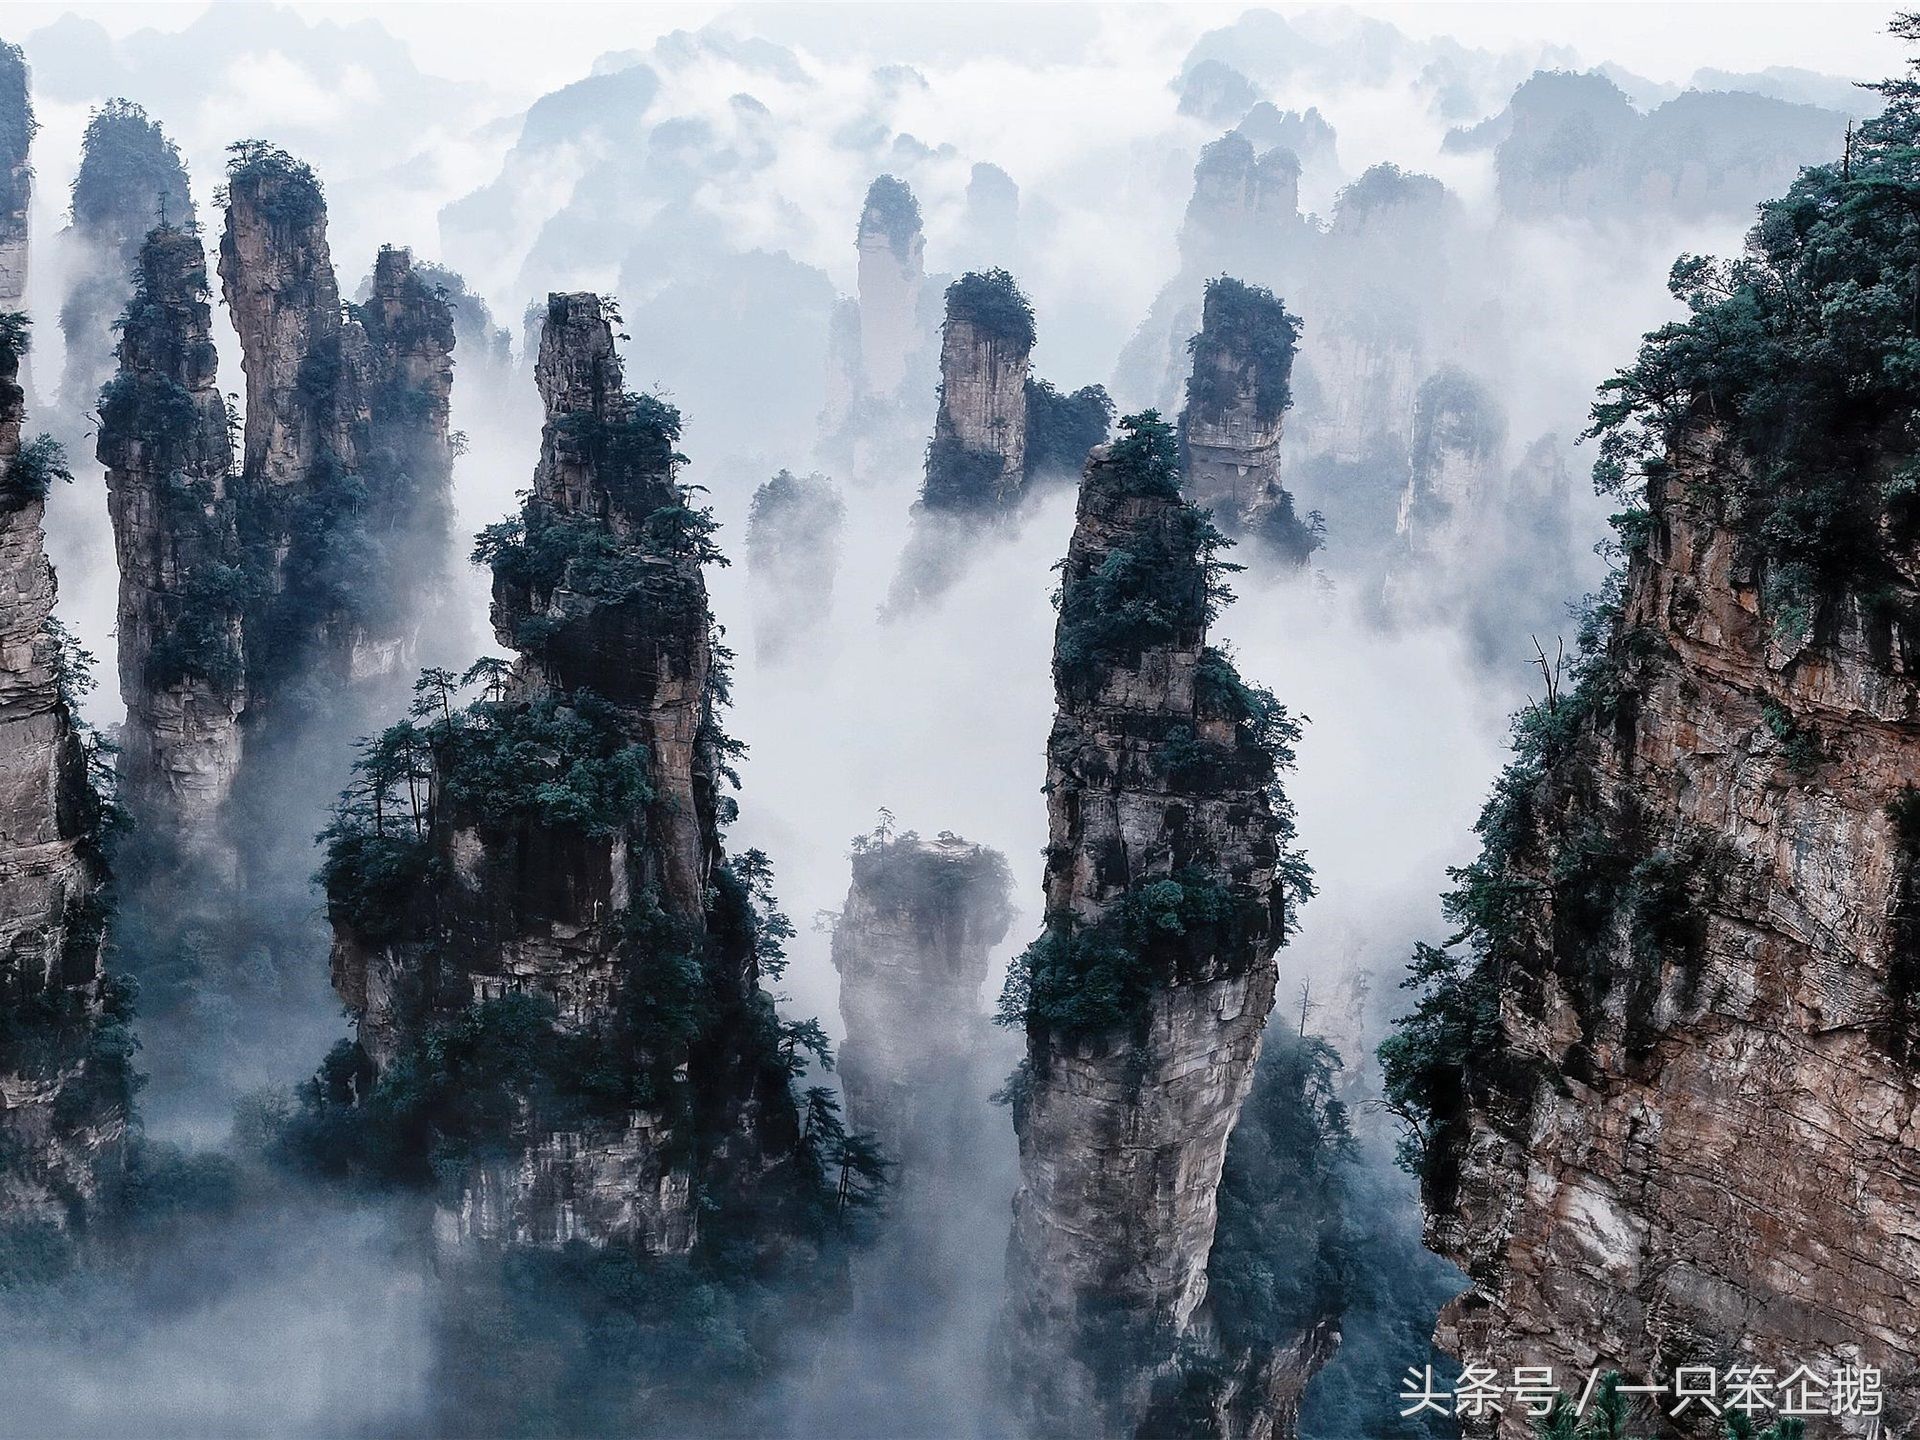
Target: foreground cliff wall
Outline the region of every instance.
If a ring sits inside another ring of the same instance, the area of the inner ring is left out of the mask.
[[[1381,1053],[1427,1203],[1430,1244],[1465,1268],[1472,1285],[1442,1316],[1439,1344],[1467,1360],[1621,1371],[1638,1383],[1665,1383],[1682,1366],[1882,1371],[1885,1415],[1831,1421],[1837,1433],[1911,1434],[1920,1414],[1920,1325],[1911,1301],[1920,1272],[1913,904],[1920,845],[1915,634],[1920,582],[1912,519],[1898,476],[1911,467],[1910,386],[1892,360],[1909,346],[1910,242],[1883,229],[1875,198],[1911,152],[1916,119],[1904,105],[1864,128],[1848,164],[1812,169],[1761,217],[1738,268],[1698,259],[1676,266],[1674,286],[1696,318],[1656,331],[1595,407],[1601,488],[1616,501],[1625,568],[1597,601],[1570,674],[1543,661],[1545,691],[1516,722],[1516,753],[1478,825],[1484,848],[1446,900],[1459,937],[1416,955],[1417,1007]],[[1699,1415],[1665,1427],[1688,1435],[1713,1429]],[[1869,296],[1837,332],[1831,317]]]
[[[1448,1116],[1427,1166],[1430,1244],[1467,1270],[1473,1285],[1442,1317],[1439,1341],[1451,1354],[1644,1375],[1739,1356],[1761,1364],[1884,1367],[1908,1417],[1920,1395],[1920,1336],[1909,1300],[1920,1274],[1920,1183],[1909,1119],[1920,1097],[1907,1039],[1908,891],[1916,854],[1910,806],[1920,688],[1900,646],[1890,654],[1857,612],[1816,645],[1782,647],[1734,537],[1690,493],[1740,461],[1707,429],[1680,454],[1681,467],[1655,498],[1655,537],[1629,568],[1619,623],[1602,661],[1617,689],[1500,822],[1511,827],[1500,882],[1543,901],[1525,906],[1488,975],[1500,1039],[1467,1069],[1470,1105]]]
[[[1204,1307],[1226,1142],[1248,1092],[1276,981],[1274,957],[1305,879],[1274,777],[1291,727],[1270,696],[1246,687],[1205,637],[1217,598],[1219,535],[1181,495],[1173,431],[1150,415],[1127,421],[1122,437],[1088,464],[1064,573],[1054,669],[1059,708],[1048,748],[1047,933],[1015,964],[1002,1011],[1026,1030],[1029,1055],[1013,1087],[1022,1176],[1009,1255],[1009,1364],[1035,1433],[1119,1435],[1141,1430],[1161,1391],[1179,1387],[1181,1347],[1210,1343]],[[1224,1388],[1202,1398],[1208,1426],[1229,1433]]]
[[[107,913],[101,852],[103,814],[89,774],[89,752],[76,726],[73,704],[84,682],[84,658],[52,618],[57,584],[44,550],[44,496],[61,462],[44,438],[22,446],[23,393],[18,378],[26,331],[23,315],[0,316],[0,1010],[0,1224],[30,1231],[29,1248],[81,1235],[123,1159],[132,1098],[131,1039],[126,1029],[128,994],[102,973],[102,940]]]

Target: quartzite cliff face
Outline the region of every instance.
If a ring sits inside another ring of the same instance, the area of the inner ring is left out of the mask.
[[[993,948],[1004,938],[1011,920],[1011,878],[999,853],[946,833],[930,840],[911,834],[871,836],[855,844],[852,885],[834,928],[832,954],[840,982],[840,1007],[847,1032],[838,1060],[849,1124],[874,1136],[885,1153],[903,1167],[902,1181],[911,1184],[921,1138],[945,1134],[945,1124],[932,1118],[971,1099],[976,1089],[965,1081],[983,1048],[989,1021],[980,1000]]]
[[[105,468],[120,574],[117,622],[120,685],[129,715],[121,739],[121,776],[127,803],[142,820],[206,836],[241,764],[241,716],[247,707],[244,614],[247,596],[230,471],[232,459],[225,406],[218,388],[205,258],[197,231],[165,227],[153,230],[140,250],[134,297],[121,324],[118,375],[101,396],[98,457]]]
[[[414,633],[427,611],[446,600],[452,523],[452,469],[454,456],[450,425],[456,321],[448,300],[415,269],[409,250],[383,246],[376,256],[369,300],[354,311],[368,339],[367,426],[356,451],[370,500],[364,524],[385,541],[390,561],[382,590],[401,623],[369,626],[370,638],[391,648],[392,658],[379,663],[382,670],[402,669],[413,647]]]
[[[1010,1251],[1010,1364],[1036,1434],[1122,1435],[1140,1430],[1183,1345],[1209,1344],[1205,1305],[1221,1168],[1275,995],[1275,953],[1285,932],[1289,827],[1273,807],[1274,752],[1255,738],[1254,710],[1225,656],[1207,647],[1211,547],[1203,514],[1180,498],[1172,432],[1147,416],[1088,465],[1065,569],[1054,667],[1059,709],[1048,747],[1047,934],[1020,960],[1009,996],[1025,1018],[1029,1056],[1015,1107],[1022,1171]],[[1226,1393],[1206,1398],[1210,1430],[1235,1434]]]
[[[77,660],[49,627],[57,587],[43,546],[44,478],[33,459],[21,456],[23,395],[17,379],[24,326],[16,314],[0,353],[0,1004],[6,1019],[0,1039],[0,1213],[6,1222],[69,1233],[81,1230],[101,1185],[121,1160],[131,1099],[131,1042],[124,1029],[123,998],[103,975],[101,945],[106,913],[100,889],[98,802],[91,788],[87,758],[68,703],[68,670]]]
[[[519,520],[489,531],[482,548],[494,566],[494,627],[520,658],[487,682],[488,700],[425,728],[433,780],[424,815],[397,822],[421,864],[405,912],[376,925],[344,870],[332,877],[335,985],[357,1018],[359,1040],[377,1076],[426,1034],[505,997],[530,997],[549,1006],[559,1033],[628,1078],[615,1097],[518,1098],[508,1137],[457,1175],[442,1211],[442,1236],[453,1243],[624,1243],[650,1253],[686,1252],[697,1240],[700,1185],[720,1172],[750,1183],[772,1148],[793,1142],[793,1112],[760,978],[745,882],[722,857],[717,679],[702,569],[704,535],[674,478],[678,415],[655,400],[626,392],[605,309],[597,296],[552,295],[535,372],[548,415],[534,485]],[[511,753],[532,759],[545,781],[533,791],[492,767]]]
[[[1680,1363],[1883,1367],[1892,1419],[1908,1425],[1920,1396],[1920,1326],[1912,1300],[1920,1281],[1919,1078],[1910,1044],[1920,830],[1911,819],[1920,687],[1906,639],[1849,601],[1816,641],[1783,643],[1760,593],[1761,576],[1709,494],[1742,459],[1718,431],[1700,426],[1675,450],[1676,473],[1653,494],[1652,538],[1627,571],[1623,614],[1603,659],[1618,676],[1567,754],[1520,796],[1502,882],[1529,896],[1511,936],[1483,966],[1499,1028],[1467,1069],[1467,1104],[1443,1108],[1427,1176],[1430,1244],[1466,1269],[1473,1285],[1442,1317],[1440,1343],[1462,1357],[1666,1376]],[[1913,603],[1920,567],[1897,558],[1898,604]]]
[[[375,292],[364,315],[344,312],[327,241],[325,203],[313,172],[290,156],[257,143],[241,148],[229,169],[227,215],[219,262],[224,296],[241,344],[247,391],[240,528],[261,562],[270,598],[251,627],[256,705],[277,692],[290,675],[309,672],[355,679],[404,671],[419,617],[408,599],[442,563],[447,465],[446,412],[453,330],[445,302],[410,277],[406,252],[383,251],[375,269]]]
[[[1103,387],[1092,386],[1067,394],[1030,375],[1029,357],[1036,338],[1033,310],[1010,274],[999,269],[965,274],[946,289],[937,410],[932,439],[926,449],[921,497],[914,507],[914,528],[890,594],[890,606],[902,611],[936,598],[958,578],[968,552],[989,529],[1012,522],[1042,481],[1076,475],[1090,450],[1106,438],[1114,409]]]
[[[1201,328],[1189,344],[1193,366],[1181,419],[1189,496],[1230,532],[1249,532],[1286,560],[1302,564],[1320,541],[1311,524],[1295,515],[1292,497],[1281,483],[1279,452],[1286,412],[1291,404],[1290,381],[1299,323],[1270,291],[1222,275],[1207,283]]]
[[[1026,472],[1028,367],[1035,336],[1032,314],[1009,274],[998,271],[966,275],[948,288],[940,360],[939,404],[928,457],[923,501],[930,510],[962,511],[1005,507],[1018,500]]]

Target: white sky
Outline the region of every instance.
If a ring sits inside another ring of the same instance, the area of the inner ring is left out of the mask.
[[[1901,47],[1884,33],[1891,3],[1755,3],[1751,0],[1696,0],[1692,3],[1602,3],[1598,0],[1529,0],[1525,3],[1461,3],[1457,0],[1403,1],[1353,6],[1416,35],[1450,34],[1464,43],[1496,49],[1519,43],[1571,44],[1592,64],[1609,59],[1656,80],[1681,81],[1703,64],[1736,71],[1784,64],[1868,79],[1894,72],[1903,61]],[[638,4],[553,0],[548,3],[450,3],[446,0],[301,0],[290,7],[305,15],[345,22],[373,18],[410,45],[421,68],[454,78],[483,78],[516,99],[527,100],[583,74],[596,54],[646,44],[660,34],[752,6],[699,3]],[[120,35],[145,26],[174,30],[188,23],[206,6],[169,0],[66,4],[39,0],[8,0],[4,34],[16,39],[72,10]],[[1247,3],[1156,6],[1177,21],[1167,29],[1193,34],[1234,19]],[[1024,7],[1024,0],[974,0],[985,25],[1005,31],[1003,12]],[[1278,3],[1268,7],[1293,16],[1311,7]],[[898,1],[886,7],[898,21]]]

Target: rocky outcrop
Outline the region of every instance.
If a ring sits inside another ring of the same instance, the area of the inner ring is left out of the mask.
[[[67,289],[59,320],[66,347],[60,389],[62,407],[77,415],[90,408],[115,367],[113,323],[125,307],[143,241],[156,226],[195,230],[195,214],[186,171],[177,148],[136,103],[114,98],[92,114],[83,137],[81,165],[73,184],[71,224],[57,237]]]
[[[364,310],[343,309],[327,239],[325,200],[313,171],[282,151],[252,141],[238,149],[228,171],[226,224],[218,261],[224,296],[240,340],[246,380],[246,416],[240,486],[242,540],[268,560],[263,583],[268,595],[249,627],[254,704],[265,704],[295,676],[312,673],[352,681],[405,671],[419,622],[417,602],[445,564],[451,459],[447,425],[453,327],[446,300],[412,274],[407,252],[384,249],[376,263],[373,292]]]
[[[928,456],[922,503],[930,510],[964,512],[1004,508],[1018,501],[1026,473],[1027,406],[1026,391],[1030,352],[1036,337],[1031,308],[1005,270],[965,275],[948,288],[941,350],[939,406]]]
[[[818,633],[831,614],[846,509],[839,492],[828,477],[816,474],[801,478],[783,470],[756,490],[750,503],[747,533],[748,577],[752,593],[755,652],[762,660],[779,661]]]
[[[1300,161],[1292,151],[1278,145],[1260,153],[1246,136],[1234,130],[1203,148],[1194,171],[1194,186],[1179,237],[1183,271],[1200,275],[1224,269],[1247,274],[1250,267],[1274,264],[1275,251],[1298,222]]]
[[[248,601],[247,562],[239,544],[227,411],[218,387],[205,258],[197,230],[167,226],[154,229],[140,248],[133,297],[120,326],[119,373],[101,394],[98,457],[105,468],[120,577],[117,623],[120,687],[128,712],[120,743],[121,784],[127,804],[144,822],[211,840],[211,823],[225,801],[241,762],[241,717],[247,706],[244,618]]]
[[[688,509],[675,477],[678,414],[657,400],[626,391],[605,304],[590,293],[550,296],[535,374],[548,413],[534,482],[519,518],[483,533],[479,555],[492,564],[494,630],[519,658],[485,670],[483,700],[456,712],[453,676],[425,679],[424,732],[401,742],[429,772],[427,789],[372,760],[361,767],[362,796],[341,813],[328,869],[336,987],[356,1019],[359,1044],[376,1083],[446,1027],[533,1024],[551,1063],[511,1083],[504,1119],[453,1173],[439,1214],[442,1238],[464,1244],[628,1244],[651,1253],[687,1251],[697,1240],[700,1199],[722,1183],[750,1184],[796,1131],[770,1002],[759,987],[758,871],[723,857],[719,828],[732,809],[718,789],[731,748],[716,724],[720,679],[702,571],[710,520]],[[399,853],[408,882],[396,893],[383,887],[383,857]]]
[[[257,144],[242,150],[230,167],[219,267],[225,301],[241,343],[247,385],[243,463],[246,476],[276,492],[296,491],[306,485],[323,454],[336,461],[351,457],[359,400],[351,379],[364,372],[364,334],[343,327],[341,299],[327,242],[325,201],[311,169],[282,152]]]
[[[509,329],[498,324],[485,297],[469,289],[463,276],[446,266],[414,260],[411,265],[412,274],[440,299],[444,300],[449,310],[462,370],[470,385],[477,377],[487,389],[503,389],[511,377],[513,368],[512,337]]]
[[[976,1088],[967,1081],[983,1048],[988,1022],[980,994],[988,975],[991,949],[1003,940],[1012,919],[1010,874],[1000,853],[944,832],[932,840],[884,831],[854,842],[852,887],[834,925],[832,955],[840,981],[840,1008],[847,1032],[838,1060],[849,1123],[872,1135],[902,1169],[902,1181],[910,1186],[923,1140],[946,1129],[940,1120],[957,1094],[970,1097]]]
[[[1298,300],[1300,276],[1311,268],[1316,230],[1298,213],[1299,160],[1285,145],[1260,148],[1246,134],[1234,130],[1202,148],[1193,172],[1193,186],[1178,238],[1180,271],[1161,291],[1122,351],[1116,372],[1116,393],[1170,413],[1178,409],[1189,372],[1188,343],[1201,324],[1202,294],[1209,280],[1226,272],[1251,284],[1285,285]]]
[[[861,399],[860,342],[860,307],[857,298],[842,296],[836,303],[829,318],[822,423],[823,433],[834,435],[842,431],[854,415]]]
[[[322,542],[340,527],[351,503],[344,480],[357,470],[357,440],[367,419],[361,383],[367,373],[366,336],[360,325],[346,323],[326,236],[326,212],[319,182],[308,167],[282,152],[256,144],[241,151],[230,166],[219,269],[226,306],[240,340],[246,383],[242,476],[243,528],[248,543],[271,557],[267,579],[273,598],[263,611],[272,639],[251,647],[257,703],[306,668],[351,675],[356,651],[353,614],[343,576],[321,562]]]
[[[1326,300],[1310,311],[1316,319],[1302,347],[1294,440],[1312,455],[1343,464],[1370,461],[1385,452],[1393,457],[1387,516],[1390,523],[1404,481],[1419,388],[1432,367],[1430,334],[1447,311],[1454,249],[1459,239],[1459,203],[1436,178],[1378,164],[1342,192],[1333,210],[1329,239],[1316,270],[1312,295]]]
[[[1207,57],[1188,67],[1172,84],[1179,96],[1178,113],[1217,125],[1232,125],[1260,100],[1260,92],[1244,74],[1221,60]]]
[[[908,184],[890,175],[881,175],[869,187],[857,232],[861,392],[884,396],[893,394],[907,377],[910,358],[922,343],[917,323],[921,287],[924,282],[924,237],[919,206]]]
[[[42,521],[51,458],[43,441],[22,449],[23,395],[18,379],[25,321],[15,313],[0,331],[0,1008],[0,1225],[37,1231],[28,1244],[44,1244],[48,1232],[77,1235],[123,1154],[132,1093],[132,1042],[125,1028],[127,995],[102,974],[102,938],[106,912],[99,850],[101,809],[71,705],[84,661],[52,619],[57,584],[45,554]]]
[[[1719,499],[1750,464],[1719,429],[1696,422],[1670,451],[1674,469],[1653,488],[1647,543],[1631,557],[1619,618],[1578,697],[1558,701],[1569,738],[1539,769],[1514,776],[1480,828],[1499,845],[1481,864],[1514,900],[1469,986],[1488,1019],[1464,1071],[1429,1095],[1436,1121],[1424,1174],[1431,1246],[1466,1268],[1472,1287],[1442,1315],[1440,1342],[1454,1354],[1665,1376],[1681,1364],[1869,1365],[1885,1370],[1888,1416],[1904,1427],[1920,1401],[1920,1333],[1910,1299],[1920,1278],[1920,1177],[1912,1137],[1920,1085],[1911,1054],[1912,900],[1920,840],[1911,799],[1920,693],[1903,619],[1920,586],[1912,556],[1892,548],[1885,610],[1845,600],[1803,640],[1784,633],[1764,573]]]
[[[1643,113],[1611,79],[1599,71],[1581,73],[1539,70],[1517,87],[1504,110],[1478,125],[1449,133],[1444,148],[1455,151],[1493,149],[1499,202],[1505,215],[1525,219],[1574,218],[1603,224],[1629,219],[1746,215],[1756,202],[1779,191],[1805,166],[1823,162],[1842,148],[1849,118],[1842,110],[1797,103],[1745,89],[1718,90],[1697,86]]]
[[[1296,517],[1292,500],[1280,480],[1279,450],[1286,411],[1292,403],[1290,381],[1299,323],[1270,291],[1224,276],[1208,282],[1200,331],[1189,344],[1194,363],[1180,426],[1186,456],[1187,492],[1191,501],[1209,511],[1229,533],[1250,532],[1289,564],[1303,564],[1320,542],[1311,521]]]
[[[1285,149],[1298,159],[1303,181],[1312,185],[1317,193],[1330,193],[1338,184],[1342,175],[1335,130],[1317,108],[1310,107],[1303,112],[1281,109],[1263,100],[1245,112],[1235,129],[1263,154],[1272,149]]]
[[[1076,473],[1088,452],[1106,437],[1114,409],[1103,388],[1093,385],[1067,395],[1030,375],[1029,356],[1036,338],[1033,311],[1011,275],[999,269],[962,275],[946,291],[938,407],[932,439],[926,449],[921,497],[914,507],[914,527],[889,595],[889,611],[900,613],[935,599],[954,583],[981,534],[1013,521],[1040,481]]]
[[[1506,419],[1503,411],[1486,387],[1461,368],[1447,365],[1421,385],[1415,404],[1409,482],[1400,507],[1397,531],[1414,566],[1457,563],[1466,559],[1468,547],[1496,520],[1502,500]]]
[[[1387,570],[1404,548],[1398,527],[1412,472],[1416,417],[1423,386],[1438,368],[1435,352],[1461,324],[1455,258],[1464,242],[1459,203],[1438,180],[1380,164],[1339,193],[1328,233],[1317,247],[1310,279],[1289,296],[1311,320],[1302,338],[1293,379],[1294,402],[1281,455],[1294,495],[1324,513],[1332,544],[1377,573]]]
[[[381,587],[389,613],[372,612],[362,628],[364,653],[386,674],[406,668],[423,615],[447,598],[453,511],[452,488],[453,447],[450,424],[456,313],[442,287],[414,269],[410,251],[384,246],[377,254],[368,301],[355,312],[367,339],[366,428],[355,446],[360,478],[369,494],[362,526],[379,539],[393,562]]]
[[[29,243],[29,217],[32,189],[30,146],[37,127],[30,95],[29,72],[21,47],[0,41],[0,314],[20,311],[28,277]]]
[[[1201,512],[1181,498],[1173,431],[1150,415],[1128,420],[1123,436],[1089,463],[1063,576],[1054,670],[1059,709],[1048,747],[1047,932],[1014,966],[1002,1010],[1025,1023],[1029,1056],[1012,1086],[1022,1172],[1009,1257],[1009,1364],[1036,1434],[1136,1434],[1160,1391],[1182,1385],[1182,1352],[1218,1345],[1205,1306],[1221,1169],[1274,997],[1277,952],[1304,872],[1289,846],[1291,823],[1274,778],[1292,727],[1271,696],[1246,686],[1206,640],[1217,541]],[[1226,1394],[1214,1389],[1201,1406],[1219,1427]]]

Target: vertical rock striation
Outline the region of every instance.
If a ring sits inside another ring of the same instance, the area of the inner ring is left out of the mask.
[[[1232,532],[1249,531],[1288,562],[1302,565],[1320,542],[1312,520],[1295,516],[1292,498],[1280,481],[1279,449],[1286,411],[1291,404],[1290,378],[1300,323],[1269,290],[1222,276],[1207,283],[1201,328],[1188,345],[1194,362],[1180,428],[1186,455],[1188,496]]]
[[[1914,642],[1920,563],[1910,499],[1912,382],[1896,361],[1911,346],[1912,243],[1871,199],[1903,181],[1920,123],[1906,100],[1861,128],[1848,164],[1813,167],[1761,214],[1738,264],[1690,260],[1673,286],[1693,317],[1657,331],[1596,405],[1602,490],[1617,499],[1625,566],[1592,613],[1573,674],[1518,720],[1515,755],[1478,823],[1484,846],[1446,901],[1462,947],[1417,952],[1421,1002],[1380,1054],[1421,1166],[1431,1245],[1464,1267],[1472,1285],[1441,1317],[1440,1343],[1464,1357],[1669,1378],[1680,1365],[1799,1367],[1829,1378],[1843,1365],[1879,1366],[1885,1383],[1884,1434],[1910,1434],[1920,1407],[1920,1148],[1920,946],[1914,907],[1920,892],[1920,672]],[[1830,317],[1854,306],[1841,344]],[[1832,1432],[1868,1433],[1858,1417]]]
[[[0,1223],[40,1232],[76,1233],[123,1152],[132,1092],[132,1044],[125,1029],[125,995],[102,974],[102,943],[105,914],[99,846],[101,810],[88,773],[89,759],[71,707],[83,662],[52,618],[57,583],[44,551],[43,504],[51,459],[42,443],[23,448],[20,433],[25,401],[17,378],[25,333],[24,316],[0,317]]]
[[[926,450],[922,494],[914,509],[914,527],[889,595],[889,609],[900,613],[939,596],[959,577],[968,552],[983,530],[1010,522],[1042,481],[1076,472],[1090,450],[1106,438],[1114,409],[1103,388],[1095,385],[1067,394],[1030,375],[1029,356],[1036,337],[1032,308],[1010,274],[999,269],[963,275],[946,290],[938,407],[933,436]]]
[[[90,406],[114,370],[113,322],[126,306],[143,241],[157,225],[192,231],[196,221],[186,170],[176,146],[138,104],[114,98],[92,113],[83,137],[81,165],[72,186],[71,223],[59,238],[68,290],[59,317],[66,348],[60,390],[63,408],[77,415]]]
[[[257,704],[308,668],[345,677],[353,672],[354,615],[337,551],[326,543],[344,529],[355,498],[348,478],[356,469],[358,437],[366,417],[360,382],[367,373],[366,335],[359,325],[345,322],[326,234],[326,210],[319,182],[308,167],[282,152],[257,143],[239,147],[229,167],[226,220],[218,262],[224,297],[241,345],[246,382],[241,524],[246,541],[264,560],[270,598],[250,636]]]
[[[218,388],[205,258],[197,230],[167,226],[153,229],[140,249],[133,296],[120,326],[119,373],[101,394],[98,457],[105,468],[120,577],[117,617],[120,683],[128,714],[121,738],[120,776],[128,805],[143,821],[207,838],[240,766],[242,743],[241,716],[247,705],[244,623],[250,583],[237,529],[227,411]]]
[[[28,279],[30,210],[32,189],[31,143],[37,127],[30,95],[29,72],[21,47],[0,41],[0,314],[20,311]]]
[[[456,334],[454,312],[441,288],[415,270],[409,250],[383,246],[376,258],[369,299],[355,311],[367,339],[367,426],[356,447],[361,479],[369,495],[362,526],[381,543],[392,564],[382,589],[398,615],[367,626],[369,646],[384,644],[390,652],[373,663],[383,674],[404,670],[424,611],[447,598],[453,510],[450,414]]]
[[[976,1089],[966,1081],[982,1047],[987,1018],[980,1001],[993,947],[1004,938],[1012,918],[1010,873],[1000,853],[944,832],[930,841],[910,833],[864,837],[854,843],[852,884],[833,933],[832,957],[840,980],[840,1006],[847,1032],[838,1059],[849,1123],[873,1135],[911,1183],[921,1143],[949,1128],[937,1119],[958,1097],[970,1101]]]
[[[1911,878],[1920,856],[1908,801],[1917,758],[1910,726],[1920,695],[1902,640],[1890,652],[1868,613],[1852,609],[1815,645],[1780,644],[1755,570],[1709,495],[1746,463],[1705,426],[1674,450],[1675,474],[1655,492],[1651,543],[1631,561],[1619,620],[1580,694],[1559,703],[1574,730],[1542,770],[1519,773],[1488,813],[1489,877],[1523,898],[1463,995],[1488,1016],[1471,1058],[1428,1092],[1435,1123],[1424,1176],[1431,1246],[1466,1269],[1472,1287],[1442,1315],[1440,1343],[1456,1355],[1665,1375],[1681,1364],[1882,1365],[1908,1416],[1920,1398],[1920,1337],[1909,1298],[1920,1279],[1920,1175],[1911,1141],[1920,1083],[1907,1052]],[[1916,598],[1916,570],[1901,562],[1898,603]]]
[[[1125,434],[1088,464],[1063,577],[1054,669],[1059,708],[1048,748],[1047,932],[1013,967],[1002,1014],[1025,1024],[1029,1055],[1013,1087],[1022,1172],[1010,1252],[1010,1364],[1036,1434],[1134,1434],[1147,1419],[1157,1385],[1177,1383],[1182,1349],[1207,1342],[1208,1269],[1226,1141],[1248,1091],[1276,981],[1275,954],[1306,881],[1276,777],[1295,729],[1270,695],[1244,684],[1205,636],[1219,598],[1218,537],[1203,513],[1181,498],[1174,433],[1150,414],[1125,421]]]
[[[723,684],[702,573],[710,521],[688,509],[675,477],[678,415],[659,401],[625,391],[605,306],[592,294],[550,296],[535,373],[548,415],[534,484],[519,518],[485,531],[477,555],[493,564],[495,633],[519,655],[512,667],[483,664],[485,699],[456,712],[453,677],[427,672],[421,730],[398,727],[361,767],[361,790],[337,819],[327,873],[336,987],[354,1015],[372,1081],[406,1076],[451,1035],[532,1031],[547,1061],[507,1083],[499,1109],[451,1172],[440,1228],[451,1244],[625,1244],[650,1253],[685,1252],[696,1242],[704,1195],[750,1184],[797,1140],[771,1003],[761,989],[758,857],[725,860],[719,830],[733,807],[718,791],[732,749],[715,721]]]
[[[921,289],[924,282],[924,237],[919,206],[908,184],[891,175],[881,175],[869,187],[857,231],[858,269],[859,361],[862,393],[884,396],[893,394],[907,377],[909,361],[920,342],[917,320]]]
[[[298,676],[327,676],[349,681],[404,671],[417,632],[419,601],[442,571],[450,512],[450,449],[447,425],[453,327],[446,300],[412,273],[407,252],[385,249],[376,261],[374,290],[365,309],[343,308],[326,235],[326,209],[319,182],[306,165],[258,141],[236,146],[226,186],[227,214],[219,265],[225,299],[240,340],[247,381],[240,520],[243,539],[260,562],[268,596],[248,625],[255,704],[267,703]]]
[[[1019,500],[1026,472],[1027,406],[1026,391],[1030,353],[1036,337],[1032,311],[1009,273],[1000,270],[965,274],[948,288],[940,361],[940,396],[933,437],[927,455],[923,502],[929,510],[965,513],[1003,508]]]

